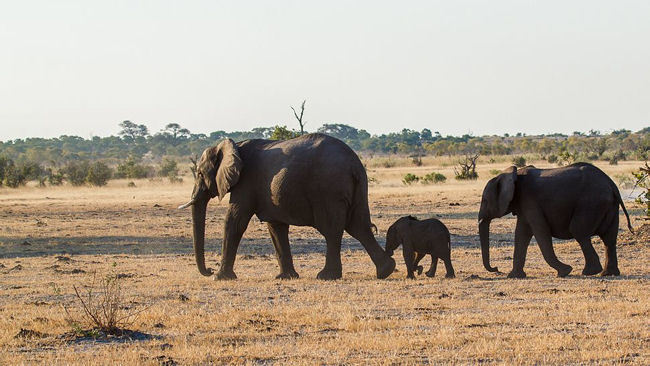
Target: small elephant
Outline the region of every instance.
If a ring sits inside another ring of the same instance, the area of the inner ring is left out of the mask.
[[[414,271],[418,271],[418,275],[422,273],[423,267],[418,265],[420,261],[426,254],[430,254],[433,259],[429,271],[425,274],[429,277],[434,277],[436,271],[438,259],[442,259],[446,268],[446,278],[452,278],[456,276],[450,258],[450,233],[446,226],[438,220],[433,218],[424,220],[419,220],[415,217],[411,216],[406,216],[399,219],[389,227],[387,234],[386,245],[385,249],[387,254],[392,256],[395,249],[401,245],[403,249],[403,254],[407,269],[407,278],[414,279]]]
[[[593,275],[599,273],[603,276],[620,274],[617,261],[616,248],[617,236],[619,228],[619,205],[626,216],[628,228],[632,231],[629,216],[616,185],[603,171],[588,163],[577,163],[565,167],[550,169],[540,169],[530,166],[518,169],[514,165],[489,181],[483,191],[478,220],[483,264],[488,271],[496,272],[498,268],[490,266],[489,249],[489,228],[492,220],[511,213],[517,217],[514,239],[513,269],[507,277],[516,278],[525,278],[524,266],[528,245],[534,236],[546,262],[557,271],[558,277],[565,277],[572,271],[572,267],[560,261],[554,252],[552,238],[567,239],[575,239],[579,244],[585,258],[585,266],[582,275]],[[595,235],[601,238],[606,248],[606,259],[604,270],[590,239]]]

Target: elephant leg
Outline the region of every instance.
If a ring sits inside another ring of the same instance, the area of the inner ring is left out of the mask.
[[[618,213],[617,211],[615,222],[609,230],[604,235],[600,236],[606,248],[606,254],[605,267],[603,271],[601,272],[600,276],[609,276],[611,275],[616,276],[620,275],[620,271],[618,267],[617,254],[616,249],[618,229]]]
[[[360,242],[368,253],[376,267],[376,272],[377,278],[382,279],[386,278],[392,274],[395,268],[395,260],[390,256],[384,252],[377,242],[372,232],[370,222],[369,220],[353,219],[345,230],[353,237]]]
[[[542,228],[533,226],[533,230],[536,240],[546,262],[553,268],[557,271],[559,277],[566,277],[572,270],[571,266],[563,263],[558,259],[554,251],[551,234],[547,227]]]
[[[590,236],[585,237],[577,238],[576,239],[580,245],[582,251],[585,258],[585,266],[582,272],[583,275],[594,275],[600,273],[603,269],[601,265],[599,257],[592,244]]]
[[[446,272],[445,278],[454,278],[455,276],[455,272],[451,262],[450,256],[448,254],[443,260],[445,266]]]
[[[526,274],[524,271],[524,267],[526,259],[527,251],[529,245],[533,235],[530,225],[522,219],[518,217],[515,230],[515,239],[513,259],[513,269],[508,275],[509,278],[525,278]]]
[[[326,262],[324,268],[318,273],[317,278],[323,280],[334,280],[342,278],[341,250],[342,230],[337,233],[324,233],[327,245]]]
[[[415,279],[414,272],[415,253],[411,245],[406,244],[408,243],[403,243],[402,247],[403,249],[403,255],[404,259],[407,269],[407,278],[411,279]]]
[[[240,207],[231,204],[226,215],[224,227],[224,238],[222,244],[222,252],[221,265],[219,271],[216,273],[215,280],[232,279],[236,278],[233,268],[238,247],[244,232],[245,232],[252,215],[244,212]]]
[[[432,260],[430,268],[426,273],[426,276],[429,277],[434,277],[437,269],[438,257],[432,254],[431,256]]]
[[[278,279],[286,279],[299,278],[299,276],[295,270],[290,249],[288,235],[289,225],[281,223],[269,223],[267,225],[276,253],[277,260],[281,270],[280,274],[275,277]]]
[[[599,257],[592,244],[591,239],[592,234],[597,231],[597,223],[601,222],[607,217],[594,217],[594,213],[604,214],[596,207],[580,207],[574,213],[569,226],[569,230],[580,246],[585,259],[585,266],[582,272],[583,275],[593,275],[602,271],[602,268]]]
[[[424,258],[425,254],[426,253],[418,252],[417,251],[416,256],[414,263],[414,270],[417,271],[418,275],[421,275],[423,271],[423,266],[419,265],[419,262]]]

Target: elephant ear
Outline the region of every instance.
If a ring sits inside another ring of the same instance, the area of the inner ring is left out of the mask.
[[[498,212],[499,217],[504,215],[508,212],[508,208],[514,196],[515,186],[515,182],[517,178],[517,170],[516,166],[512,166],[500,174],[498,182]]]
[[[220,143],[217,148],[220,161],[217,169],[215,178],[219,199],[220,201],[233,188],[238,181],[243,164],[239,154],[238,148],[232,139],[226,139]]]

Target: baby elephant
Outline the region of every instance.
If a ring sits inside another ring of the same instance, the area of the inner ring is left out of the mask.
[[[429,271],[425,274],[429,277],[434,277],[436,270],[438,259],[442,259],[445,265],[447,273],[445,277],[450,278],[456,277],[450,258],[450,234],[447,228],[443,223],[436,219],[419,220],[412,216],[406,216],[399,219],[388,228],[385,250],[387,254],[391,256],[396,248],[402,245],[404,258],[407,268],[407,278],[414,279],[414,271],[418,270],[418,275],[422,273],[423,267],[418,265],[420,261],[426,254],[430,254],[433,259]]]

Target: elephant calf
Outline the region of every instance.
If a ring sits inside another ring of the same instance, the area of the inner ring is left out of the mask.
[[[395,249],[401,244],[403,248],[403,254],[407,269],[407,278],[414,279],[414,271],[418,270],[418,274],[422,273],[423,267],[418,265],[420,261],[426,254],[430,254],[433,259],[429,271],[425,274],[429,277],[434,277],[436,271],[438,259],[442,259],[445,265],[447,273],[445,277],[450,278],[456,277],[450,258],[450,234],[447,228],[443,223],[436,219],[419,220],[412,216],[405,216],[393,223],[388,230],[385,249],[387,254],[392,256]]]

